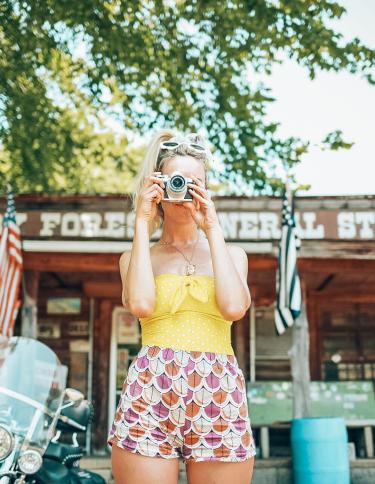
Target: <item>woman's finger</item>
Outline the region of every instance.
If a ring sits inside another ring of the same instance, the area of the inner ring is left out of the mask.
[[[159,191],[155,191],[154,200],[155,198],[156,203],[160,203],[160,202],[163,198],[162,193],[161,195]]]
[[[155,200],[159,200],[163,199],[163,195],[155,188],[153,189],[152,189],[146,193],[143,194],[145,200],[149,200],[153,201]]]
[[[146,188],[150,187],[152,186],[154,182],[151,177],[152,176],[145,178],[143,187]]]
[[[211,200],[211,198],[210,194],[206,191],[207,190],[201,187],[193,186],[191,187],[190,187],[195,193],[199,193],[198,192],[207,200]]]
[[[204,195],[208,194],[207,193],[204,187],[199,186],[189,183],[188,186],[193,189],[199,192],[200,194]]]
[[[149,177],[150,179],[153,183],[157,183],[159,185],[163,187],[165,186],[165,182],[161,179],[155,176],[151,176]]]
[[[185,203],[185,205],[192,208],[196,211],[199,210],[199,203],[197,199],[193,197],[191,201]]]
[[[209,204],[209,202],[208,200],[204,198],[196,192],[194,190],[190,189],[189,188],[189,192],[192,193],[193,197],[196,197],[198,200],[207,205]]]
[[[164,192],[163,188],[159,187],[161,186],[153,182],[153,184],[145,189],[143,193],[151,193],[149,192],[155,189],[158,190],[162,195]]]
[[[192,200],[197,211],[201,210],[200,209],[200,204],[197,198],[193,197],[192,196]]]
[[[164,187],[165,185],[164,181],[156,177],[156,176],[151,175],[145,178],[144,186],[147,187],[151,186],[155,183],[157,183],[159,186]]]
[[[184,206],[192,211],[194,208],[195,210],[195,206],[193,201],[186,201],[188,202],[184,202],[183,206],[184,204]]]
[[[197,185],[203,188],[205,188],[205,185],[203,181],[202,181],[193,174],[192,173],[191,177]]]

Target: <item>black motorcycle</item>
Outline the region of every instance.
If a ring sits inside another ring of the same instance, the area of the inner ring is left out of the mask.
[[[13,337],[0,340],[0,484],[53,484],[106,483],[101,476],[79,468],[79,462],[83,453],[76,440],[76,432],[85,432],[92,412],[92,406],[79,391],[66,388],[67,368],[61,364],[56,354],[48,347],[39,341],[23,337]],[[58,440],[62,431],[74,433],[72,444],[64,444]]]

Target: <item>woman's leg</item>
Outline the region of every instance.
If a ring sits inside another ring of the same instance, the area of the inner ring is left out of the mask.
[[[250,484],[252,479],[253,469],[255,457],[254,456],[242,462],[228,462],[212,461],[186,462],[186,472],[188,480],[188,484],[225,484],[229,483],[238,484]]]
[[[178,484],[179,468],[179,458],[173,458],[169,459],[160,457],[151,457],[138,454],[132,452],[121,448],[116,445],[112,445],[112,472],[115,479],[115,484],[148,484],[152,483],[169,484]]]

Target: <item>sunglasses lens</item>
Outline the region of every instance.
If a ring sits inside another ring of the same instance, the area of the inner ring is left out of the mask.
[[[168,148],[173,148],[178,146],[178,143],[176,142],[164,142],[160,145],[163,147]]]
[[[192,144],[194,143],[190,144],[190,146],[199,151],[203,151],[201,152],[205,151],[205,148],[200,145],[196,144]]]

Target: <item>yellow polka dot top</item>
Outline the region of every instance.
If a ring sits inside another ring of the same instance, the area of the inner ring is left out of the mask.
[[[235,355],[231,343],[231,326],[233,322],[223,318],[216,301],[214,280],[213,276],[195,274],[191,275],[182,275],[170,273],[155,275],[156,302],[154,311],[150,316],[139,319],[141,325],[142,345],[155,345],[191,351],[207,351]]]

